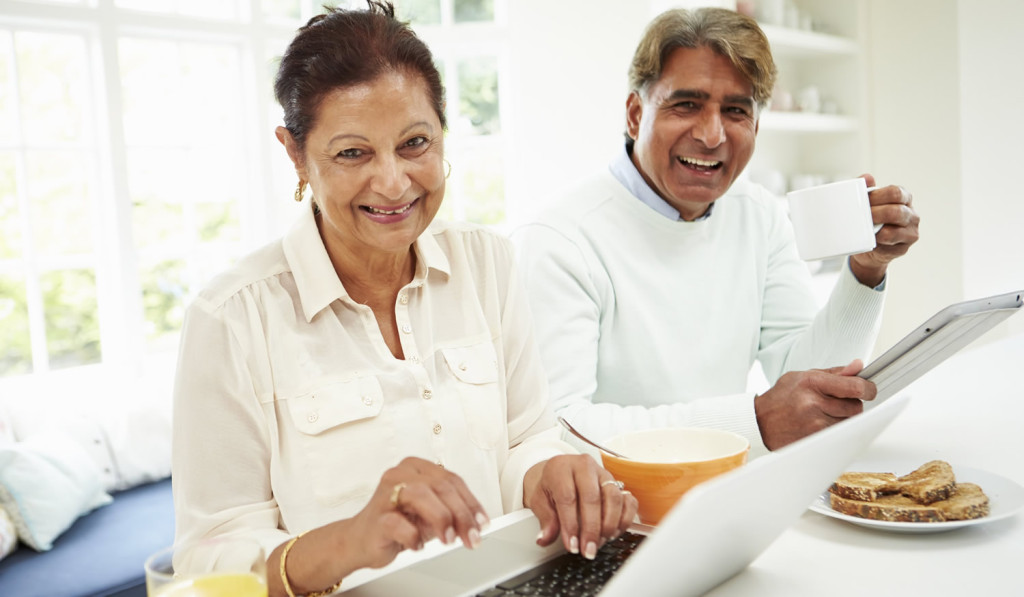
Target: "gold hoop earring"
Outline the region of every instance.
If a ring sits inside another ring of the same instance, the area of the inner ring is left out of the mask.
[[[294,199],[296,202],[300,202],[303,200],[306,183],[305,181],[300,180],[296,188],[294,195]]]
[[[450,162],[446,159],[444,159],[444,164],[445,162],[446,168],[445,179],[448,179],[451,173],[451,171],[452,167]]]

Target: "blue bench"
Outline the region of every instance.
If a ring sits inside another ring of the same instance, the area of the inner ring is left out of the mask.
[[[148,556],[173,542],[174,528],[173,504],[170,478],[113,494],[114,501],[80,518],[54,542],[54,546],[50,551],[39,553],[23,545],[0,562],[0,596],[9,597],[146,597],[143,563]]]

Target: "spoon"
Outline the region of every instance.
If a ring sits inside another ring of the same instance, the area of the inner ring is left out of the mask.
[[[558,420],[568,431],[581,440],[589,444],[606,453],[621,459],[629,459],[629,457],[609,449],[597,443],[586,437],[577,430],[566,420],[559,415]]]

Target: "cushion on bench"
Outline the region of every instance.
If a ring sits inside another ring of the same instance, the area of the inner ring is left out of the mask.
[[[144,561],[148,556],[173,542],[174,532],[173,504],[170,478],[112,494],[115,501],[80,518],[55,541],[52,550],[40,553],[23,546],[0,562],[0,592],[5,597],[110,597],[145,596]]]

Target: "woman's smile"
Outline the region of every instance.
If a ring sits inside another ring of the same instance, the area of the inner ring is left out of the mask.
[[[405,204],[401,206],[389,209],[382,207],[378,207],[366,205],[359,206],[359,209],[365,211],[370,219],[380,223],[385,224],[401,221],[408,217],[411,211],[419,202],[419,197],[411,202]]]

